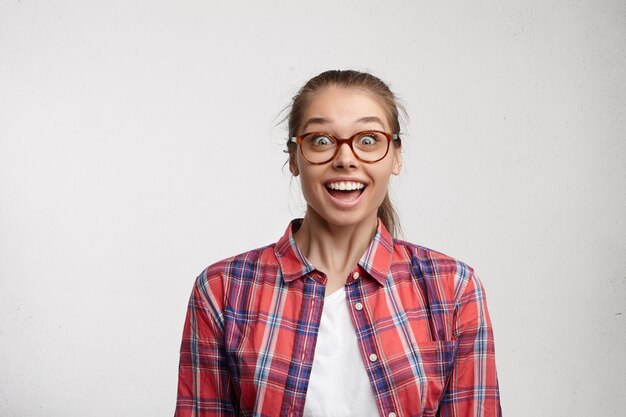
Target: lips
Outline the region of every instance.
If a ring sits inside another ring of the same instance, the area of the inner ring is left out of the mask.
[[[334,181],[326,184],[326,190],[329,194],[334,202],[341,206],[350,206],[356,203],[365,190],[366,186],[364,183],[357,181]]]
[[[365,188],[365,184],[357,181],[337,181],[331,182],[326,184],[326,187],[333,190],[347,191],[358,190]]]

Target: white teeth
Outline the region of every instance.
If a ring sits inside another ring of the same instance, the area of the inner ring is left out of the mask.
[[[336,190],[342,190],[340,191],[349,190],[347,191],[358,190],[362,189],[366,186],[364,184],[356,182],[344,181],[340,181],[342,182],[338,182],[328,183],[326,186],[331,189]]]

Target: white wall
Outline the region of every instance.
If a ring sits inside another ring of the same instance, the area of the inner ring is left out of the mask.
[[[351,2],[57,1],[3,0],[0,9],[0,416],[170,416],[174,410],[179,342],[187,300],[194,278],[205,266],[221,258],[277,240],[291,218],[302,214],[302,198],[283,165],[284,126],[276,126],[280,111],[303,81],[323,70],[333,68],[369,70],[387,80],[404,101],[411,117],[406,129],[404,172],[392,188],[407,238],[464,260],[476,268],[486,286],[494,326],[503,406],[507,417],[548,416],[622,416],[626,407],[626,221],[626,4],[617,0],[549,1]]]

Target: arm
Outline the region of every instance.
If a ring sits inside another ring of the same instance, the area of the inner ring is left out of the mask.
[[[231,398],[232,389],[225,356],[223,332],[219,310],[215,306],[215,299],[210,292],[204,273],[197,280],[191,295],[184,327],[180,353],[180,357],[176,417],[222,417],[235,415]]]
[[[474,273],[470,270],[469,278],[459,284],[463,287],[459,293],[454,316],[454,333],[459,342],[458,354],[445,392],[441,402],[437,416],[442,417],[502,417],[496,371],[493,333],[487,308],[484,290],[481,283]]]

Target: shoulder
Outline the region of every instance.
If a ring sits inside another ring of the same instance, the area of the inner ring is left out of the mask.
[[[247,286],[261,280],[276,279],[278,269],[278,265],[274,251],[275,243],[266,246],[241,253],[221,260],[210,265],[196,278],[194,292],[213,308],[216,312],[223,311],[224,306],[227,295],[243,285]]]
[[[423,246],[394,238],[394,259],[408,263],[413,278],[424,285],[427,290],[437,292],[440,296],[445,294],[445,298],[457,304],[461,301],[463,294],[471,282],[478,281],[474,269],[464,262],[441,252]]]
[[[278,265],[274,251],[275,244],[271,244],[266,246],[248,251],[223,259],[208,266],[198,277],[198,281],[205,283],[211,283],[214,281],[220,281],[225,279],[238,281],[243,280],[256,279],[259,272],[268,268],[274,268]]]

